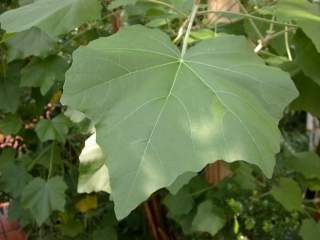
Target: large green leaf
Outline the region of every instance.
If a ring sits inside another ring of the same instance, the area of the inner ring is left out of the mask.
[[[219,209],[215,206],[213,204],[210,200],[207,200],[199,205],[195,216],[192,223],[192,228],[194,231],[207,232],[211,234],[213,237],[225,224],[225,218]]]
[[[65,190],[68,188],[61,177],[55,177],[46,181],[40,178],[36,178],[31,181],[24,189],[22,193],[22,203],[25,208],[29,209],[33,216],[36,220],[39,226],[40,225],[47,220],[52,211],[56,210],[63,211],[65,204]]]
[[[316,222],[312,219],[305,219],[302,223],[302,225],[300,229],[299,235],[303,237],[301,238],[304,240],[318,240],[320,235],[320,224]]]
[[[21,86],[28,87],[40,87],[40,92],[44,95],[48,92],[55,82],[56,81],[63,81],[65,72],[67,70],[68,66],[67,62],[61,57],[54,55],[42,60],[43,59],[33,59],[26,67],[22,69],[21,74]]]
[[[79,169],[78,192],[81,193],[87,193],[103,191],[110,193],[111,191],[109,179],[108,169],[106,165],[106,158],[103,154],[99,146],[96,142],[96,134],[94,134],[86,140],[85,145],[79,157],[80,163]]]
[[[98,19],[100,16],[101,6],[99,0],[39,0],[25,6],[5,12],[0,17],[0,22],[3,29],[10,33],[13,32],[18,32],[26,30],[32,27],[38,27],[51,36],[56,36],[65,33],[86,22]]]
[[[23,59],[30,56],[46,57],[53,50],[55,46],[55,42],[44,32],[37,28],[34,27],[30,29],[16,34],[11,37],[5,42],[8,47],[8,61],[12,61],[18,59]]]
[[[302,29],[313,42],[316,46],[317,49],[320,53],[320,33],[319,29],[320,21],[320,11],[317,3],[311,3],[307,0],[279,0],[274,8],[275,12],[276,17],[277,16],[279,20],[287,21],[294,20],[298,26]]]
[[[271,190],[271,194],[277,201],[281,203],[286,210],[291,211],[298,210],[296,211],[302,210],[302,202],[303,198],[302,192],[298,184],[293,180],[289,178],[284,178],[284,177],[279,179],[278,184],[273,186]]]
[[[243,37],[226,35],[202,42],[189,49],[184,58],[166,35],[158,30],[153,30],[140,26],[133,26],[123,29],[118,33],[108,38],[102,38],[92,42],[86,47],[81,48],[75,52],[73,65],[67,73],[62,102],[74,109],[84,113],[96,124],[97,142],[107,156],[113,198],[117,216],[120,220],[152,193],[160,188],[168,186],[180,175],[188,171],[197,172],[216,159],[222,159],[228,162],[243,160],[260,166],[267,176],[271,176],[274,164],[274,155],[279,151],[280,135],[277,125],[284,108],[298,93],[288,75],[279,69],[265,66],[262,60],[258,58]]]

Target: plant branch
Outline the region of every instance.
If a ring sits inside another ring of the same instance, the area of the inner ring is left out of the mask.
[[[285,28],[285,29],[280,31],[273,34],[269,34],[264,38],[260,40],[259,39],[259,43],[255,49],[256,54],[257,53],[261,51],[261,49],[262,49],[272,40],[278,37],[291,31],[293,31],[297,29],[295,28]]]
[[[183,12],[176,8],[175,6],[165,2],[163,2],[159,0],[143,0],[143,1],[157,4],[165,6],[169,8],[174,11],[180,15],[184,17],[187,17],[187,15]]]
[[[286,23],[278,22],[278,21],[265,18],[255,16],[248,13],[241,13],[229,11],[219,11],[211,10],[207,10],[205,11],[200,11],[196,14],[199,15],[204,15],[209,13],[224,14],[228,14],[232,15],[239,16],[250,19],[250,18],[255,20],[264,22],[271,23],[278,25],[288,26],[289,27],[293,27],[297,28],[297,25]]]
[[[263,36],[259,29],[255,23],[252,18],[248,18],[248,20],[253,28],[256,32],[260,39],[263,39]],[[241,2],[240,0],[237,0],[239,4],[241,10],[246,14],[248,14],[248,11],[247,10]]]
[[[193,7],[192,12],[189,18],[189,22],[185,35],[183,42],[183,44],[181,53],[181,57],[182,59],[186,51],[188,43],[189,36],[191,31],[194,20],[199,7],[199,0],[194,0],[194,4]]]

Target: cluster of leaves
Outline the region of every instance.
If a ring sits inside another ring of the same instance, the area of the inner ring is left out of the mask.
[[[19,220],[21,226],[27,228],[31,239],[104,239],[149,239],[140,204],[158,191],[167,210],[167,218],[177,239],[300,239],[316,239],[320,231],[320,226],[311,217],[317,209],[315,201],[302,198],[306,190],[318,191],[320,184],[320,160],[316,153],[308,151],[305,130],[300,131],[299,136],[304,136],[297,149],[290,141],[298,127],[290,125],[297,115],[304,116],[295,121],[305,126],[305,114],[297,111],[311,112],[316,118],[320,116],[319,102],[320,94],[320,37],[318,29],[320,22],[319,3],[303,0],[243,1],[244,13],[216,12],[221,17],[230,19],[227,23],[211,23],[207,18],[206,4],[184,0],[119,0],[115,1],[83,0],[6,0],[0,4],[1,41],[0,98],[0,176],[1,199],[10,201],[10,218]],[[224,160],[234,175],[213,187],[206,183],[201,172],[206,165],[218,159]],[[126,26],[114,34],[114,19]],[[284,134],[282,139],[278,125],[286,108],[286,116],[280,124]],[[275,156],[280,150],[282,146],[277,162]]]

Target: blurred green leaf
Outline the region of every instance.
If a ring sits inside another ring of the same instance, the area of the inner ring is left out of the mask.
[[[277,184],[273,185],[271,190],[271,194],[277,201],[281,203],[284,208],[289,211],[298,211],[302,210],[302,206],[303,196],[302,192],[298,184],[293,180],[289,178],[285,178],[283,177],[278,180]]]
[[[193,207],[194,203],[192,196],[189,191],[185,190],[187,189],[182,188],[178,193],[174,195],[168,194],[163,201],[163,203],[168,209],[169,215],[172,219],[173,218],[177,216],[185,215],[189,213]]]
[[[32,178],[32,177],[23,166],[17,164],[12,161],[8,163],[2,171],[2,175],[1,176],[0,181],[3,186],[3,190],[8,193],[13,197],[16,198],[20,196],[22,192],[22,191],[26,185]]]
[[[320,73],[319,69],[320,63],[320,53],[318,53],[315,47],[308,37],[306,37],[306,35],[300,31],[298,31],[295,35],[294,39],[295,45],[295,51],[296,57],[295,59],[296,63],[301,69],[304,73],[304,74],[310,78],[319,85],[320,85]],[[320,26],[320,21],[319,24]]]
[[[33,27],[31,29],[21,32],[15,34],[6,41],[6,45],[8,46],[8,61],[10,62],[14,60],[26,58],[32,56],[43,57],[47,57],[51,51],[55,48],[55,42],[44,32],[37,28]]]
[[[305,219],[302,223],[302,225],[299,234],[302,238],[304,240],[319,240],[320,232],[320,223],[315,222],[313,219]]]
[[[286,168],[300,173],[307,179],[316,178],[320,179],[320,157],[314,152],[299,152],[301,153],[296,153],[287,157],[285,157],[283,161]]]
[[[61,57],[55,55],[42,59],[33,59],[27,66],[22,69],[21,74],[21,81],[20,85],[24,87],[40,87],[41,94],[45,95],[50,89],[56,81],[64,82],[64,75],[68,67],[67,62]]]
[[[206,201],[201,203],[198,207],[197,212],[193,220],[192,225],[192,229],[195,231],[203,232],[207,232],[211,234],[212,236],[216,235],[219,230],[225,225],[226,220],[222,213],[220,209],[213,204],[210,200],[206,200]]]
[[[54,37],[64,33],[66,33],[84,23],[96,20],[100,17],[101,6],[99,0],[40,0],[42,1],[37,1],[19,8],[7,11],[0,16],[0,21],[3,29],[5,29],[8,33],[19,32],[29,29],[32,27],[38,27],[49,35]]]
[[[22,127],[22,121],[17,114],[8,114],[2,119],[0,119],[0,133],[2,133],[6,135],[14,135],[18,133]]]
[[[294,77],[294,81],[299,92],[300,93],[298,98],[293,101],[290,105],[291,109],[296,110],[301,110],[309,112],[315,115],[320,117],[320,104],[317,103],[320,101],[320,86],[312,80],[309,78],[301,74],[298,75]]]

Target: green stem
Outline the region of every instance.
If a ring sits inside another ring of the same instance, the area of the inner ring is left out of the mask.
[[[285,40],[285,45],[289,61],[290,61],[294,60],[292,59],[292,55],[290,49],[289,43],[288,30],[288,26],[285,26],[285,34],[284,32]]]
[[[53,147],[51,148],[50,157],[50,163],[49,167],[47,180],[49,180],[52,174],[53,162],[53,155],[55,147],[55,145],[54,145],[55,143],[53,143]]]
[[[169,8],[174,11],[180,15],[184,17],[187,17],[187,15],[183,12],[177,9],[174,5],[168,4],[168,3],[157,0],[143,0],[143,1],[157,4],[165,6]]]
[[[186,32],[183,42],[183,44],[181,53],[181,57],[182,59],[186,51],[188,43],[189,36],[193,25],[194,20],[198,10],[199,6],[199,0],[195,0],[194,3],[191,15],[190,14],[189,23]]]
[[[206,11],[200,11],[196,14],[199,15],[204,15],[210,13],[223,14],[227,14],[244,17],[245,18],[253,19],[259,21],[276,24],[277,25],[281,25],[290,27],[294,27],[297,28],[297,25],[285,23],[280,22],[273,20],[272,20],[265,18],[259,17],[246,13],[241,13],[229,11],[220,11],[208,10]]]
[[[264,37],[262,33],[261,33],[259,29],[255,23],[252,18],[248,18],[248,20],[250,23],[252,27],[255,31],[261,40],[262,39],[264,38]],[[239,4],[241,10],[246,14],[248,14],[248,11],[247,10],[241,2],[242,1],[238,0],[238,4]]]

